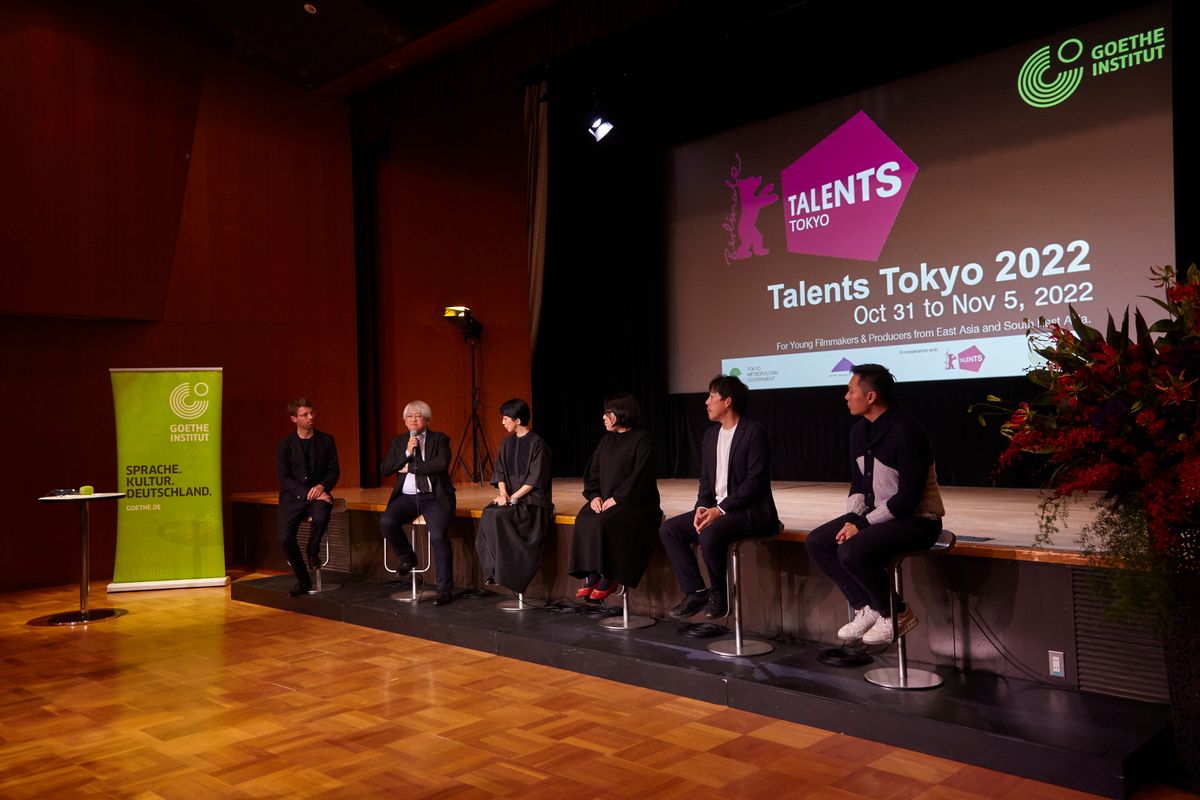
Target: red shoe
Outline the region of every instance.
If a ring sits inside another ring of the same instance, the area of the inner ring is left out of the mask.
[[[577,590],[575,597],[580,599],[589,597],[593,591],[594,585],[586,584]]]
[[[594,601],[599,601],[603,600],[612,594],[620,588],[620,583],[613,581],[608,588],[604,589],[597,588],[592,590],[589,597],[589,600]]]

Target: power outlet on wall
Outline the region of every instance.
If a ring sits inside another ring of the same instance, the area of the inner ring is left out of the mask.
[[[1065,677],[1065,665],[1063,653],[1059,651],[1048,650],[1049,664],[1049,673],[1051,677]]]

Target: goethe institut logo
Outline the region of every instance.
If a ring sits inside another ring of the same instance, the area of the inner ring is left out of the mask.
[[[919,167],[861,110],[782,171],[780,179],[787,252],[869,261],[878,260]],[[779,201],[772,184],[762,185],[762,176],[742,176],[740,156],[726,184],[733,192],[733,209],[724,227],[731,235],[724,254],[727,262],[770,253],[762,232],[756,228],[760,209]]]
[[[185,382],[174,387],[169,398],[169,406],[172,412],[181,419],[192,420],[202,416],[208,411],[209,401],[204,399],[209,393],[208,383],[198,382],[193,386]]]
[[[1099,77],[1162,60],[1165,54],[1166,36],[1165,27],[1157,27],[1089,45],[1077,38],[1066,39],[1054,49],[1048,45],[1035,50],[1021,66],[1017,81],[1017,91],[1022,100],[1031,107],[1042,109],[1051,108],[1064,102],[1076,92],[1086,75]]]

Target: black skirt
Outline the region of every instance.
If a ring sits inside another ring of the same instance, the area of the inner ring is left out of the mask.
[[[658,530],[663,516],[658,507],[648,508],[618,504],[598,514],[587,504],[577,513],[569,562],[569,573],[576,578],[586,578],[591,572],[635,588],[641,580],[655,547],[659,541]]]
[[[485,577],[494,577],[499,585],[518,593],[523,593],[540,567],[544,540],[552,531],[554,520],[553,508],[520,503],[502,507],[493,505],[483,508],[475,543]]]

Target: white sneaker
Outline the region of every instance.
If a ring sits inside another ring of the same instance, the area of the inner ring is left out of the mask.
[[[881,616],[870,630],[866,631],[862,637],[862,643],[866,645],[886,645],[892,641],[892,618]],[[897,621],[898,636],[904,636],[916,627],[919,621],[912,609],[908,607],[899,617]]]
[[[838,637],[844,640],[858,640],[875,625],[880,618],[880,614],[873,610],[869,605],[856,610],[853,619],[838,630]]]

